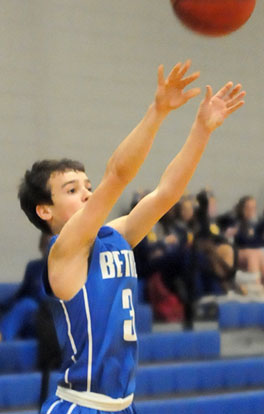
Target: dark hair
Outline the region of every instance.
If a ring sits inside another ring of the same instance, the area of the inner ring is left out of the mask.
[[[46,204],[51,205],[53,204],[50,187],[47,185],[50,177],[54,172],[63,172],[70,170],[85,172],[84,165],[80,162],[67,159],[62,159],[60,160],[48,160],[38,161],[33,164],[31,170],[27,170],[19,186],[18,197],[20,201],[20,206],[30,221],[40,230],[45,233],[51,234],[51,231],[47,223],[38,216],[36,212],[36,205]]]
[[[238,219],[239,220],[243,221],[244,219],[244,208],[246,204],[249,200],[254,200],[255,198],[251,195],[248,195],[241,197],[238,202],[236,206],[235,207],[235,212]]]

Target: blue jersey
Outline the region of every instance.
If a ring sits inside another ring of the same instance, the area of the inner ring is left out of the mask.
[[[54,319],[58,338],[62,351],[63,360],[59,384],[59,388],[62,392],[66,389],[82,392],[101,394],[116,399],[123,399],[134,393],[135,385],[135,371],[137,363],[137,337],[135,327],[135,300],[137,296],[137,276],[133,253],[128,243],[117,231],[110,227],[105,226],[100,229],[95,241],[89,263],[87,279],[84,285],[76,295],[69,301],[59,300],[59,306],[54,307]],[[57,237],[53,237],[51,244],[55,242]],[[47,285],[47,274],[44,281]]]

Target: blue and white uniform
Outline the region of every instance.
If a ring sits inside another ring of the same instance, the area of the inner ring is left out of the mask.
[[[137,276],[134,258],[131,248],[124,238],[113,228],[105,226],[100,229],[96,238],[90,259],[87,279],[84,285],[76,295],[69,301],[55,299],[60,304],[54,307],[54,319],[58,338],[62,351],[62,357],[63,361],[56,396],[45,403],[41,409],[41,414],[76,413],[121,412],[129,414],[135,413],[132,404],[135,387],[135,373],[137,362],[137,337],[135,327],[135,298],[137,298]],[[46,271],[44,278],[46,291],[50,290]],[[51,245],[55,242],[56,236],[51,240]]]

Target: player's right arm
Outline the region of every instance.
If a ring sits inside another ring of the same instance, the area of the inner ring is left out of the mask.
[[[158,85],[154,101],[150,106],[143,119],[118,147],[109,160],[102,181],[81,210],[74,214],[63,227],[57,240],[51,250],[49,257],[49,280],[54,293],[62,299],[69,299],[78,291],[86,280],[87,270],[87,260],[92,245],[100,227],[102,226],[114,205],[129,182],[134,178],[145,159],[150,149],[161,124],[170,112],[185,104],[190,98],[197,96],[201,89],[197,88],[185,91],[185,87],[191,83],[199,77],[199,72],[184,77],[191,64],[189,60],[184,64],[179,63],[173,68],[168,77],[164,80],[163,68],[162,64],[158,70]]]
[[[159,183],[155,190],[139,201],[129,214],[111,222],[109,224],[121,233],[133,248],[148,234],[151,229],[164,214],[180,199],[196,168],[199,162],[213,131],[221,125],[228,116],[234,112],[244,104],[245,91],[241,91],[240,83],[233,88],[232,82],[229,82],[213,96],[211,87],[207,85],[207,93],[200,105],[189,135],[182,148],[170,163],[162,175]]]

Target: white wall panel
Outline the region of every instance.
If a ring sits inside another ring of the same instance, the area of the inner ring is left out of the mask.
[[[37,256],[38,231],[31,226],[20,211],[16,193],[20,178],[36,159],[67,156],[83,161],[93,182],[97,184],[103,173],[106,160],[116,146],[138,122],[153,98],[156,82],[156,70],[159,63],[164,63],[166,73],[176,61],[192,57],[193,69],[201,69],[201,79],[196,83],[204,88],[208,82],[216,89],[229,79],[242,82],[247,91],[247,102],[244,108],[216,132],[189,187],[190,191],[198,191],[202,186],[209,185],[215,190],[220,211],[231,207],[242,194],[250,193],[256,196],[261,210],[264,204],[263,165],[263,117],[264,109],[263,94],[264,76],[263,65],[264,61],[263,32],[264,1],[258,0],[255,12],[244,27],[232,35],[222,38],[206,38],[189,32],[178,22],[172,12],[169,0],[0,0],[0,188],[1,192],[0,215],[0,255],[1,262],[0,281],[21,279],[26,261]],[[178,151],[187,135],[200,98],[171,115],[162,127],[149,157],[139,175],[125,192],[113,214],[117,215],[121,209],[129,204],[132,192],[138,188],[153,188],[172,155]]]

